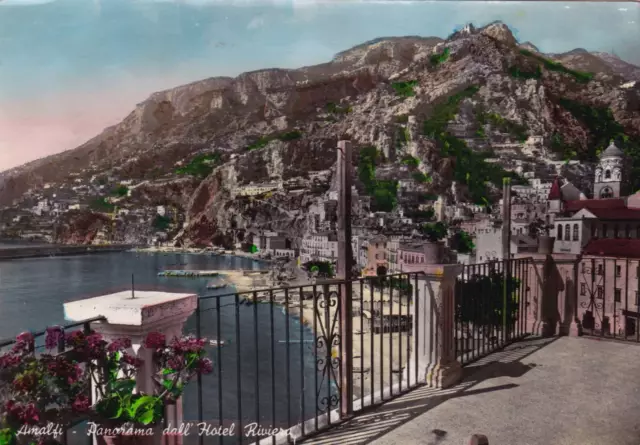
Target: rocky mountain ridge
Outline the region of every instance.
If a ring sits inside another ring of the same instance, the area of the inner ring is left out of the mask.
[[[254,226],[302,233],[309,225],[309,209],[327,197],[337,140],[348,137],[356,147],[354,165],[360,165],[362,148],[373,145],[384,155],[374,162],[378,176],[386,169],[415,182],[421,194],[451,194],[452,181],[458,185],[453,200],[476,201],[493,197],[499,177],[518,168],[539,172],[549,160],[592,159],[605,141],[615,136],[633,154],[640,134],[640,87],[635,84],[640,69],[611,55],[580,50],[545,57],[532,43],[519,44],[507,26],[498,22],[479,29],[469,25],[445,40],[434,37],[405,37],[377,39],[338,54],[331,62],[295,70],[273,69],[244,73],[235,78],[211,78],[154,94],[119,123],[76,149],[25,165],[3,175],[0,205],[11,205],[29,189],[68,181],[71,174],[86,178],[100,173],[121,179],[149,181],[129,199],[152,203],[169,202],[186,214],[186,225],[177,236],[178,241],[201,244],[233,229]],[[302,181],[305,190],[293,198],[290,193],[274,191],[268,199],[252,200],[237,196],[237,190],[249,182]],[[177,173],[180,166],[191,165],[195,155],[216,155],[215,166],[204,175],[190,174],[188,181]],[[542,137],[543,145],[525,147],[524,142],[530,136]],[[366,195],[368,187],[360,176],[359,190]],[[324,179],[313,181],[314,171]],[[384,193],[374,186],[370,194]]]

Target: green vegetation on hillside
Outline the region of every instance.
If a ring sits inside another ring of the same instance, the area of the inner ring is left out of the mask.
[[[475,245],[470,234],[464,230],[460,230],[453,235],[450,240],[450,244],[452,249],[460,253],[470,253],[474,251]]]
[[[112,190],[112,195],[119,197],[123,197],[127,196],[129,189],[125,186],[121,184]]]
[[[449,59],[450,53],[450,52],[449,48],[445,48],[443,52],[442,53],[438,53],[431,55],[429,59],[432,64],[437,67],[439,65],[445,62]]]
[[[152,224],[155,229],[160,231],[164,231],[168,229],[172,220],[168,217],[157,214]]]
[[[109,213],[114,212],[115,206],[106,199],[108,198],[101,197],[103,198],[98,198],[92,201],[89,206],[91,210],[103,213]]]
[[[422,225],[419,230],[422,235],[432,242],[436,242],[441,240],[447,237],[448,233],[448,226],[444,223],[440,221],[436,222],[427,223]]]
[[[329,102],[326,107],[327,111],[328,112],[334,114],[347,114],[351,112],[352,112],[352,107],[348,105],[341,106],[336,104],[332,102]]]
[[[177,175],[187,175],[202,179],[206,178],[213,170],[216,164],[220,163],[220,155],[216,152],[211,154],[201,154],[197,155],[186,165],[175,170]]]
[[[298,130],[293,130],[288,132],[260,137],[257,141],[250,145],[246,147],[246,151],[250,151],[258,149],[263,148],[268,145],[271,141],[275,140],[279,140],[284,142],[296,140],[302,138],[302,132]]]
[[[490,124],[495,129],[501,132],[510,134],[520,142],[525,142],[528,138],[527,128],[524,126],[508,120],[497,113],[487,113],[483,111],[477,111],[476,117],[480,125]]]
[[[417,171],[412,174],[412,177],[416,182],[421,183],[430,183],[432,180],[432,178],[424,173],[419,171]]]
[[[542,71],[539,64],[534,71],[529,71],[520,68],[516,66],[511,66],[508,70],[509,74],[513,77],[523,79],[540,79],[542,76]]]
[[[509,176],[519,183],[525,182],[515,173],[506,171],[497,164],[485,162],[486,154],[473,152],[464,141],[447,132],[447,125],[455,116],[462,101],[473,96],[480,89],[476,86],[472,86],[450,97],[443,103],[436,105],[431,117],[424,122],[424,134],[428,137],[435,139],[442,155],[455,159],[454,179],[459,183],[467,185],[471,199],[475,204],[486,205],[492,201],[488,192],[488,183],[493,184],[498,187],[502,187],[502,179]]]
[[[538,61],[541,62],[545,69],[556,72],[567,74],[571,76],[579,83],[588,83],[594,77],[593,73],[583,72],[575,70],[570,69],[558,62],[554,62],[532,52],[521,48],[520,53],[523,55],[533,58]]]
[[[598,156],[609,144],[612,140],[628,156],[631,162],[631,167],[629,174],[633,190],[637,190],[640,186],[640,137],[637,136],[633,137],[626,134],[623,126],[616,121],[611,110],[606,107],[594,107],[575,101],[564,98],[560,100],[560,105],[568,111],[589,130],[591,137],[587,149],[587,153],[583,153],[579,159],[595,160]]]
[[[410,155],[405,155],[407,156],[404,156],[401,162],[401,163],[410,167],[418,167],[420,164],[420,160]]]
[[[392,83],[392,87],[393,87],[397,95],[405,98],[415,96],[414,87],[419,83],[415,80],[409,80],[411,81],[398,82]]]
[[[382,163],[384,158],[383,154],[375,147],[370,146],[361,148],[360,152],[358,166],[358,177],[365,187],[366,194],[373,198],[372,206],[374,211],[381,211],[388,212],[393,210],[397,203],[397,195],[398,181],[377,181],[375,173],[376,167]]]

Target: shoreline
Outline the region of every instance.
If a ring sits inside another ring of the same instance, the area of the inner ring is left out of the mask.
[[[227,251],[215,251],[208,247],[202,248],[192,248],[170,247],[160,247],[150,246],[152,247],[133,248],[128,250],[131,252],[140,253],[155,253],[176,254],[199,255],[221,256],[245,258],[260,262],[269,263],[274,263],[275,261],[258,256],[245,252],[235,250]]]
[[[0,261],[22,259],[66,256],[112,253],[129,251],[134,245],[110,245],[106,246],[88,245],[41,245],[32,247],[28,246],[5,247],[0,249]]]

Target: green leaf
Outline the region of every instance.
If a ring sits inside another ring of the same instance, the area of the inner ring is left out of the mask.
[[[150,396],[141,396],[132,406],[134,413],[133,420],[147,426],[162,416],[162,404],[158,397]]]
[[[16,433],[10,428],[0,429],[0,445],[15,445],[16,443]]]
[[[120,395],[131,394],[136,386],[136,381],[133,379],[120,379],[115,381],[109,382],[108,386],[109,390],[116,393]]]
[[[163,374],[161,375],[169,375],[174,373],[175,371],[169,368],[164,368],[161,373]]]

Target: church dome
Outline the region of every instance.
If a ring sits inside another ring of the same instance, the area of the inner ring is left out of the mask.
[[[624,154],[621,149],[617,147],[613,141],[611,141],[610,145],[602,152],[600,158],[621,158],[625,155]]]

